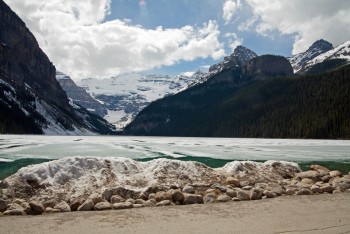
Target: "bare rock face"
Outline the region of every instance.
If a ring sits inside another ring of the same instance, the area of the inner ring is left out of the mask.
[[[255,58],[251,60],[246,64],[245,68],[245,72],[248,76],[253,77],[255,78],[253,79],[261,79],[275,77],[280,77],[291,76],[294,74],[293,69],[291,65],[287,59],[281,56],[268,55],[264,55]]]
[[[56,79],[56,69],[44,52],[42,51],[33,35],[26,26],[24,22],[2,1],[0,1],[0,106],[1,110],[0,119],[1,126],[0,133],[25,134],[65,134],[72,131],[76,134],[90,134],[94,133],[115,134],[114,128],[103,119],[91,114],[83,108],[76,108],[70,105],[67,95]]]
[[[56,76],[57,80],[63,89],[67,94],[69,98],[73,99],[75,103],[76,103],[91,111],[91,112],[100,116],[100,117],[104,117],[107,113],[107,111],[106,106],[102,104],[93,98],[88,94],[84,88],[77,86],[75,82],[68,76],[64,74],[61,72],[57,71]]]

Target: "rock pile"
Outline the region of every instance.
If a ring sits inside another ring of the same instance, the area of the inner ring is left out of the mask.
[[[324,167],[317,165],[312,165],[308,171],[298,173],[292,178],[265,182],[250,180],[244,179],[237,177],[228,176],[222,184],[217,183],[211,184],[187,184],[182,187],[174,184],[167,186],[162,185],[149,187],[142,191],[127,189],[123,187],[107,188],[100,193],[93,193],[87,196],[73,197],[67,200],[60,200],[42,198],[37,200],[15,198],[11,200],[5,199],[0,199],[0,213],[7,215],[39,215],[45,213],[80,211],[98,211],[112,209],[116,210],[157,206],[183,205],[213,203],[218,202],[243,201],[273,198],[278,196],[295,195],[307,195],[327,193],[331,193],[350,192],[350,174],[344,175],[338,171],[331,171]]]

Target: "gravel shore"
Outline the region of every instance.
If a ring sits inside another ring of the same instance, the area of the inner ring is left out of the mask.
[[[151,207],[139,209],[80,212],[61,213],[36,216],[8,216],[0,217],[0,227],[1,233],[48,233],[52,234],[75,233],[97,233],[101,234],[108,233],[289,233],[350,233],[350,192],[335,194],[326,194],[311,196],[283,196],[273,199],[209,204],[205,205],[196,205],[161,207]]]

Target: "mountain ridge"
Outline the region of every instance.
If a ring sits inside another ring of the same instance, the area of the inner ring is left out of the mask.
[[[88,112],[80,107],[69,101],[65,92],[56,79],[56,69],[45,53],[40,48],[36,39],[16,13],[2,1],[0,1],[0,105],[1,109],[0,116],[0,133],[25,134],[86,135],[107,134],[111,134],[115,133],[114,129],[104,120]]]

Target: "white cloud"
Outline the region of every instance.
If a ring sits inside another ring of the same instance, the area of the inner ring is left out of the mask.
[[[225,37],[228,38],[228,45],[230,48],[232,52],[233,52],[236,47],[243,44],[243,39],[238,37],[236,33],[227,33],[226,32]]]
[[[241,3],[240,0],[227,0],[224,2],[223,9],[223,18],[225,22],[225,24],[227,24],[231,22],[234,15],[238,8],[239,9],[241,7]]]
[[[218,40],[220,32],[216,21],[210,21],[197,28],[190,26],[166,29],[159,27],[155,29],[146,29],[136,25],[131,25],[130,20],[123,21],[119,20],[104,22],[105,16],[110,12],[110,0],[77,0],[73,1],[67,0],[52,0],[48,1],[26,0],[4,0],[24,21],[36,37],[41,47],[48,55],[58,69],[70,75],[75,80],[87,77],[106,77],[123,73],[143,71],[167,65],[172,65],[182,61],[192,61],[198,58],[204,58],[211,57],[216,60],[225,54],[222,43]]]
[[[255,0],[245,0],[252,7],[254,16],[259,18],[259,23],[257,24],[256,31],[263,35],[267,35],[276,29],[283,34],[296,34],[293,49],[293,54],[301,52],[305,50],[315,41],[319,39],[324,39],[328,40],[336,45],[348,40],[349,40],[350,30],[350,1],[346,0],[335,0],[331,1],[327,0],[297,0],[289,1],[271,0],[267,1]],[[240,29],[244,29],[243,25]]]

